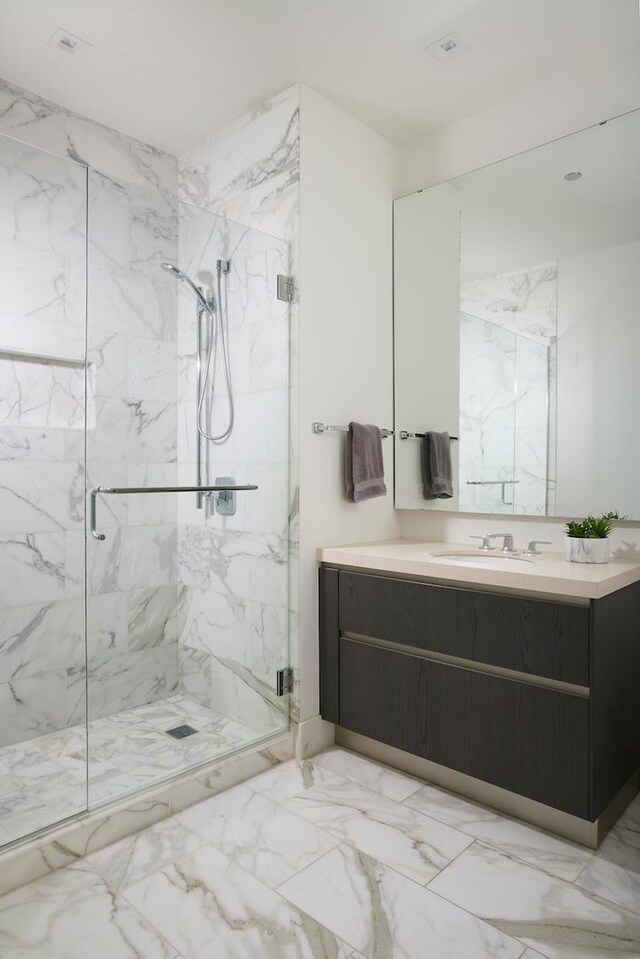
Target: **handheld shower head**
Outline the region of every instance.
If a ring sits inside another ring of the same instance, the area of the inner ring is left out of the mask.
[[[187,283],[195,295],[203,309],[211,314],[213,311],[213,303],[208,303],[200,289],[196,285],[190,278],[190,277],[173,264],[167,261],[161,262],[161,268],[167,272],[175,276],[178,281]]]
[[[186,278],[184,274],[173,264],[165,261],[160,264],[162,269],[175,275],[178,279],[182,279]]]

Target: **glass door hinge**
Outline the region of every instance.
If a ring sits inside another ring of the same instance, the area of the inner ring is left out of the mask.
[[[281,274],[277,274],[277,297],[279,300],[291,303],[294,297],[294,282],[292,277]]]
[[[293,689],[294,681],[292,668],[288,667],[277,671],[276,686],[276,692],[278,696],[281,696]]]

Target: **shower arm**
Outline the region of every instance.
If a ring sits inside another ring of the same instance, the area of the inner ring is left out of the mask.
[[[113,487],[99,486],[92,489],[90,496],[90,524],[92,537],[99,541],[104,541],[106,537],[104,533],[97,533],[97,495],[121,495],[155,493],[169,493],[192,492],[201,493],[243,491],[253,491],[258,489],[257,485],[247,485],[182,486],[154,487]]]

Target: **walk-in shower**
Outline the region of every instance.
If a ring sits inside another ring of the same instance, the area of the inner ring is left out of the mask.
[[[277,696],[278,676],[289,665],[288,306],[276,297],[276,276],[289,271],[286,242],[181,202],[167,192],[107,176],[78,163],[0,135],[0,846],[24,839],[72,817],[135,794],[278,734],[288,726],[287,697]],[[223,508],[235,494],[235,512]]]

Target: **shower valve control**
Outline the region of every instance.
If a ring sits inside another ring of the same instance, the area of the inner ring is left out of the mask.
[[[216,512],[221,515],[235,515],[236,511],[236,493],[232,490],[225,490],[223,491],[215,492],[214,496]],[[235,477],[225,476],[220,477],[216,477],[214,485],[218,486],[232,486],[236,485]]]

